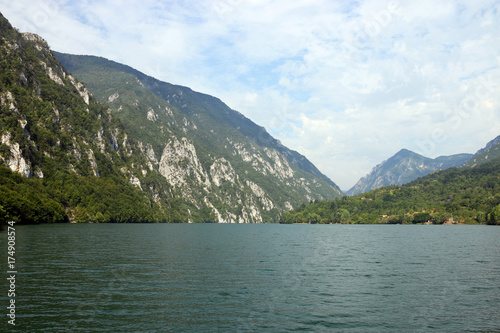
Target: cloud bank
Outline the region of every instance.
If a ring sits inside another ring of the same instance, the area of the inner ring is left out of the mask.
[[[38,33],[58,52],[99,55],[131,66],[164,81],[188,86],[198,91],[214,95],[262,126],[287,146],[304,154],[345,191],[374,166],[404,148],[432,157],[466,152],[473,153],[500,133],[500,2],[491,0],[421,1],[377,1],[285,0],[141,1],[56,1],[0,0],[0,11],[20,30]]]

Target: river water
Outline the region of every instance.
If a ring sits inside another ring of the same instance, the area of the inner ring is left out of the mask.
[[[1,298],[3,313],[0,331],[5,332],[323,332],[500,332],[500,228],[487,226],[339,225],[323,225],[121,224],[67,224],[55,225],[16,226],[16,326],[8,325],[7,311],[9,283],[3,278]],[[3,274],[7,277],[7,235],[5,230],[0,232]]]

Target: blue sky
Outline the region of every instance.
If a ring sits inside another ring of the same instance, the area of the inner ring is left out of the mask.
[[[343,1],[327,0],[284,0],[118,1],[0,0],[0,11],[18,30],[34,32],[42,36],[54,50],[70,53],[99,55],[128,65],[162,80],[216,96],[260,125],[290,148],[303,154],[343,189],[347,190],[376,165],[404,148],[432,157],[468,152],[473,153],[500,134],[500,0],[415,1],[379,0]]]

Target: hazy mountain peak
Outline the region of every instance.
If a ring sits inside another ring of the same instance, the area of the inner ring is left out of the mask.
[[[406,157],[408,156],[423,157],[423,156],[416,153],[405,148],[402,149],[393,156],[401,156]]]
[[[392,185],[401,185],[410,181],[440,169],[444,169],[455,166],[461,166],[470,159],[471,154],[461,154],[449,156],[442,156],[435,159],[431,159],[406,149],[402,149],[394,155],[373,168],[369,174],[359,180],[354,187],[347,191],[347,195],[354,195],[362,193],[385,186]]]

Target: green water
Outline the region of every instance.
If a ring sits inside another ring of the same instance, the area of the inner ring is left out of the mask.
[[[485,226],[251,225],[88,224],[68,225],[16,226],[16,326],[8,325],[7,312],[9,284],[4,277],[0,301],[3,311],[0,332],[295,332],[500,332],[500,228]],[[3,274],[7,278],[7,235],[5,229],[0,233]]]

